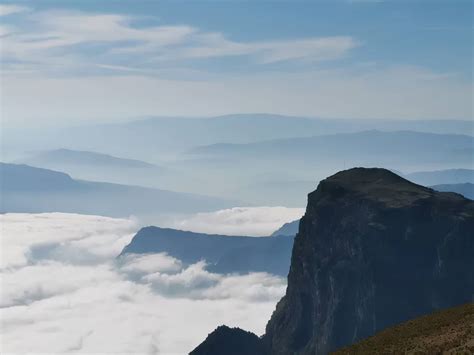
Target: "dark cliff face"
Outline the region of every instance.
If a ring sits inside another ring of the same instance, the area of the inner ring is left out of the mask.
[[[322,181],[314,192],[309,195],[306,213],[301,220],[293,248],[287,293],[278,304],[268,324],[263,338],[244,354],[324,354],[355,342],[388,327],[434,311],[470,302],[474,299],[474,202],[454,193],[438,192],[412,183],[385,169],[372,169],[356,168],[341,172]],[[227,336],[213,338],[216,343],[225,344]],[[217,348],[212,354],[225,354]]]
[[[280,301],[268,324],[263,340],[272,354],[324,354],[369,336],[387,327],[435,310],[472,301],[474,293],[474,202],[453,193],[443,193],[408,182],[387,170],[356,168],[341,172],[322,181],[314,192],[309,195],[306,213],[302,219],[293,249],[286,296]]]

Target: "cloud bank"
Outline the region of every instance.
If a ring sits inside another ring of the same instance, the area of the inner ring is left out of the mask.
[[[269,207],[236,207],[234,208],[219,210],[214,212],[198,213],[186,218],[179,218],[163,221],[159,226],[201,233],[248,236],[269,236],[284,224],[301,218],[305,212],[305,208]]]
[[[188,352],[219,324],[242,327],[261,334],[266,322],[286,287],[285,280],[263,272],[246,275],[218,275],[207,272],[204,262],[184,267],[180,261],[165,254],[130,256],[120,260],[115,260],[115,255],[131,238],[136,228],[135,222],[129,220],[56,213],[34,215],[26,214],[8,214],[0,216],[2,230],[1,297],[0,315],[2,336],[1,345],[2,353],[44,352],[49,353],[115,353],[182,354]]]

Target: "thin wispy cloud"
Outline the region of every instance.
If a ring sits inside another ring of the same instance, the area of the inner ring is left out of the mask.
[[[14,5],[1,5],[0,3],[0,16],[5,16],[18,13],[29,11],[30,9],[29,7]]]
[[[244,42],[238,42],[230,40],[221,34],[217,33],[199,33],[194,36],[196,44],[177,49],[175,52],[168,53],[165,57],[180,59],[187,58],[205,58],[235,56],[253,56],[259,64],[267,64],[292,60],[302,60],[312,62],[331,60],[342,58],[352,49],[358,46],[360,43],[350,36],[340,36],[316,38],[288,40],[282,41]]]
[[[76,70],[83,69],[89,64],[94,70],[101,66],[107,69],[123,71],[128,70],[133,71],[139,68],[158,69],[163,62],[242,56],[247,56],[256,64],[260,65],[293,60],[301,60],[312,62],[332,60],[343,57],[360,43],[349,36],[342,36],[307,38],[296,38],[292,40],[277,41],[273,40],[249,42],[235,41],[218,32],[207,32],[195,27],[183,25],[138,26],[140,18],[115,14],[93,14],[81,12],[52,10],[26,13],[23,27],[12,27],[9,31],[9,35],[3,39],[2,56],[5,63],[4,70],[13,69],[19,65],[30,66],[37,70],[65,72],[73,76]]]

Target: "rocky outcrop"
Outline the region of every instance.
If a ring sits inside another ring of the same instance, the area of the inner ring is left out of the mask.
[[[265,354],[265,350],[260,338],[254,334],[243,330],[239,328],[230,328],[226,326],[219,326],[216,330],[209,334],[205,341],[190,353],[190,355],[210,355],[214,354],[229,355],[261,355]]]
[[[130,243],[123,250],[120,255],[133,254],[166,253],[171,256],[179,259],[186,264],[192,264],[205,259],[209,271],[217,273],[231,273],[266,272],[283,276],[288,274],[294,235],[290,236],[282,235],[267,237],[256,237],[213,235],[151,226],[143,228],[135,235]]]
[[[323,354],[371,335],[384,328],[433,311],[471,301],[474,293],[474,203],[455,193],[442,193],[408,182],[388,170],[357,168],[341,172],[321,182],[316,191],[309,195],[307,209],[294,244],[286,297],[282,299],[267,326],[264,339],[274,354]]]
[[[439,192],[412,183],[385,169],[354,168],[336,174],[320,182],[318,189],[309,195],[307,209],[294,242],[286,295],[278,304],[267,326],[262,342],[271,354],[324,354],[355,342],[388,327],[433,311],[472,301],[474,293],[474,202],[454,193]]]

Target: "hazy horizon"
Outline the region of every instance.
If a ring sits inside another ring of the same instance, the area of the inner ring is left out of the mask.
[[[155,116],[215,116],[224,114],[266,112],[276,114],[329,118],[408,119],[457,119],[472,120],[472,71],[470,47],[472,40],[472,3],[468,1],[440,2],[429,5],[423,1],[398,4],[388,1],[346,1],[303,3],[279,2],[270,7],[262,3],[186,3],[186,9],[171,1],[139,2],[132,8],[113,2],[104,3],[48,1],[8,1],[0,7],[1,19],[2,125],[20,127],[61,124],[75,125],[86,122],[120,122],[132,117]]]

